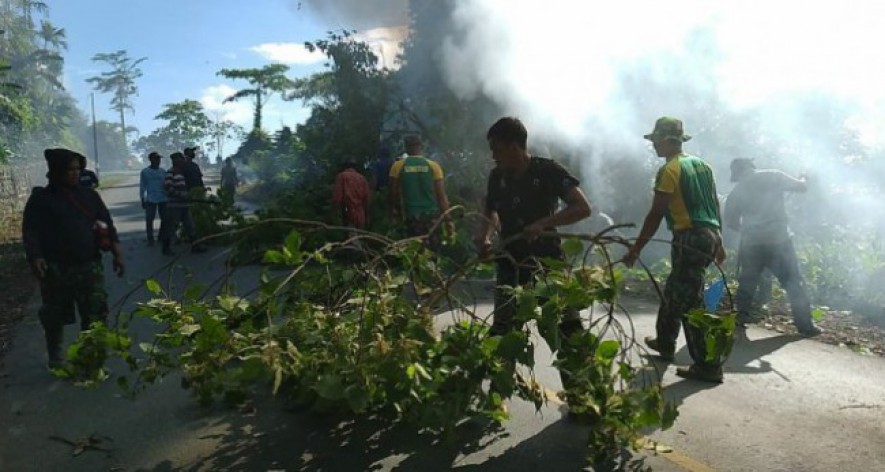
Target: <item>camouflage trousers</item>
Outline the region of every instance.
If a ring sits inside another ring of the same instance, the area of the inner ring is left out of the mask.
[[[442,243],[442,238],[443,226],[437,224],[440,215],[432,214],[421,214],[408,216],[405,218],[407,237],[426,236],[425,242],[427,247],[433,251],[438,251]]]
[[[674,232],[671,251],[671,271],[666,281],[663,300],[659,308],[656,323],[657,339],[662,351],[674,351],[680,328],[684,328],[689,352],[695,364],[702,368],[717,368],[721,366],[705,363],[706,350],[703,333],[689,325],[685,315],[692,309],[703,307],[703,294],[706,270],[715,258],[715,253],[721,242],[719,230],[704,227]]]
[[[40,283],[42,303],[39,312],[39,318],[44,329],[50,360],[58,360],[60,356],[64,325],[75,323],[75,307],[79,314],[81,329],[87,329],[95,321],[106,322],[108,311],[108,296],[104,286],[104,267],[101,259],[82,264],[70,265],[49,262],[46,273]]]

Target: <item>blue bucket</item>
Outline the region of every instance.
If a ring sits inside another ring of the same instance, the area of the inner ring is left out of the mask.
[[[706,310],[711,313],[714,313],[720,304],[725,291],[725,283],[724,279],[720,277],[710,284],[704,292],[704,302]]]

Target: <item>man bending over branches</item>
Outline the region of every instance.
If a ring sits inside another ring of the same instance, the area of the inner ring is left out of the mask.
[[[527,130],[519,118],[503,117],[488,130],[487,138],[496,166],[489,175],[484,213],[486,217],[476,240],[480,253],[487,254],[492,250],[492,235],[497,227],[504,245],[505,256],[496,260],[496,283],[494,319],[490,334],[503,335],[511,330],[520,328],[513,323],[516,312],[515,300],[505,287],[525,286],[531,283],[536,274],[544,271],[543,258],[565,259],[559,238],[541,236],[541,232],[556,232],[556,227],[573,224],[590,216],[591,209],[586,197],[579,187],[579,181],[558,163],[550,159],[530,155],[527,151]],[[566,339],[583,328],[578,311],[566,313],[560,325],[561,335]],[[565,208],[557,211],[560,199],[566,203]],[[568,382],[563,375],[563,384]]]

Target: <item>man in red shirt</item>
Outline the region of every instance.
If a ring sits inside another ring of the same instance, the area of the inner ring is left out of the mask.
[[[333,192],[333,205],[342,210],[342,218],[344,225],[364,230],[368,223],[368,212],[371,196],[369,184],[366,178],[358,172],[356,164],[349,162],[342,166],[342,170],[336,177]]]

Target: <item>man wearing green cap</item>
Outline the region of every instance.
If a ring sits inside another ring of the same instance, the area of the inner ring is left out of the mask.
[[[643,137],[651,141],[658,156],[666,159],[666,163],[658,170],[654,187],[654,199],[638,238],[622,260],[627,265],[632,267],[644,247],[657,231],[662,219],[666,219],[668,228],[672,231],[671,270],[666,282],[663,300],[659,309],[656,325],[657,338],[646,338],[647,347],[658,352],[662,359],[672,362],[681,323],[685,328],[687,344],[694,363],[690,368],[677,368],[677,375],[687,378],[720,383],[723,378],[721,366],[705,362],[704,340],[688,326],[684,316],[693,308],[703,307],[703,289],[706,269],[714,259],[720,264],[726,259],[720,236],[721,220],[713,170],[703,159],[683,153],[682,144],[691,138],[683,132],[682,121],[671,117],[662,117],[656,121],[653,132]]]

